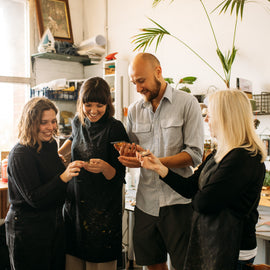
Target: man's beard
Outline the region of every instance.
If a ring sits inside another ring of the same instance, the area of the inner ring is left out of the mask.
[[[153,90],[151,91],[147,89],[146,89],[149,94],[148,96],[145,95],[144,97],[146,101],[150,102],[156,98],[157,98],[160,92],[161,84],[161,82],[155,78],[154,77],[155,82],[155,86]]]

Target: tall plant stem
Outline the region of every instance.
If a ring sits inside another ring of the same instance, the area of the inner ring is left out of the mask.
[[[219,50],[220,52],[220,50],[216,36],[211,20],[204,4],[202,0],[200,0],[200,1],[202,5],[207,18],[213,35],[216,45],[217,50]],[[223,66],[224,77],[225,75],[225,81],[223,78],[223,80],[225,83],[227,88],[231,87],[230,86],[229,84],[230,78],[230,70],[228,74]],[[235,40],[235,35],[234,37]],[[234,43],[233,46],[234,48]],[[235,32],[233,33],[235,34]]]
[[[236,13],[236,17],[234,31],[233,40],[232,47],[232,51],[234,50],[235,46],[236,34],[238,22],[238,13]],[[230,68],[228,75],[227,73],[226,79],[228,82],[228,80],[230,81],[231,74],[231,70]],[[232,64],[230,61],[230,65]]]
[[[217,49],[219,49],[219,47],[216,36],[214,30],[213,26],[212,24],[208,13],[202,0],[200,0],[201,3],[203,7],[204,11],[206,15],[211,28],[211,30],[213,34],[214,39],[216,44]]]
[[[181,43],[191,51],[199,58],[213,71],[227,84],[226,80],[211,66],[208,62],[204,59],[195,51],[187,44],[185,42],[173,35],[170,36],[174,38],[177,40]]]

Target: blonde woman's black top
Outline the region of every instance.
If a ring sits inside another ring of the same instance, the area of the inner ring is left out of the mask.
[[[261,161],[261,155],[253,156],[250,152],[242,148],[235,148],[228,153],[217,165],[214,160],[213,154],[209,155],[191,178],[184,178],[169,170],[168,176],[161,179],[167,184],[182,195],[188,198],[192,198],[192,203],[196,216],[200,215],[212,217],[217,215],[224,210],[228,210],[242,222],[242,236],[239,245],[239,250],[250,250],[256,248],[256,240],[255,227],[258,220],[258,214],[257,207],[259,202],[260,194],[265,174],[265,165]],[[231,239],[231,232],[227,236],[222,236],[224,239],[224,250]],[[192,226],[200,226],[200,224],[194,222]],[[202,232],[199,228],[197,231]],[[230,258],[224,259],[228,261]],[[207,229],[204,233],[207,233]]]

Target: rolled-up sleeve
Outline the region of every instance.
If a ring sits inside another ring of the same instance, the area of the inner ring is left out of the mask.
[[[204,133],[202,117],[201,110],[199,104],[195,98],[192,98],[190,102],[187,105],[187,107],[185,113],[185,122],[183,127],[184,147],[182,151],[187,152],[191,157],[193,161],[195,167],[201,163],[203,154],[204,138]]]

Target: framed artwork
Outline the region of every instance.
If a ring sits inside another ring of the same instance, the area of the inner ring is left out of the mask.
[[[35,0],[36,4],[37,18],[40,36],[41,38],[48,27],[55,40],[64,41],[68,42],[73,43],[73,37],[69,9],[68,0]]]

